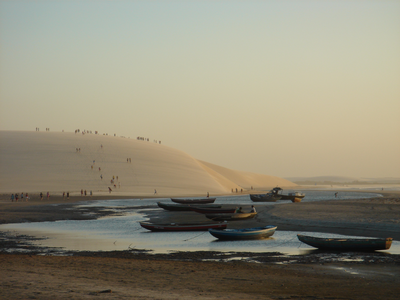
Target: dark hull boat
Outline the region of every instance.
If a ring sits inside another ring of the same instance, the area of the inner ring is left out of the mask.
[[[221,205],[215,204],[194,204],[196,205],[190,204],[185,204],[169,203],[157,202],[158,206],[166,210],[173,211],[191,211],[191,208],[195,207],[208,208],[221,208]]]
[[[156,223],[146,222],[144,221],[139,224],[144,228],[153,231],[206,231],[209,229],[224,229],[227,227],[227,223],[207,223],[203,222],[201,223]]]
[[[206,214],[206,217],[215,221],[232,221],[243,220],[253,218],[258,214],[256,213],[214,213],[212,214]]]
[[[321,249],[328,250],[344,250],[363,251],[386,250],[390,248],[392,243],[392,238],[385,238],[379,239],[373,238],[359,239],[337,238],[321,238],[303,235],[298,234],[297,236],[300,241],[310,246]]]
[[[215,198],[194,199],[185,199],[171,198],[172,201],[176,203],[183,204],[198,204],[215,203],[213,202],[217,199]]]
[[[209,233],[215,237],[222,240],[250,240],[266,238],[272,236],[277,228],[276,226],[269,225],[269,226],[253,228],[237,229],[209,229]]]
[[[268,194],[250,194],[250,199],[254,202],[276,202],[276,201],[281,199],[281,196],[275,195],[271,193],[266,193]]]

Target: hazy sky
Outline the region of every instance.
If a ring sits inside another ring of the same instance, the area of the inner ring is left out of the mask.
[[[400,177],[400,1],[147,1],[0,1],[0,130],[32,130],[49,128],[53,131],[84,129],[134,138],[142,136],[161,141],[165,145],[181,150],[199,159],[229,168],[284,177],[331,175],[363,177]]]

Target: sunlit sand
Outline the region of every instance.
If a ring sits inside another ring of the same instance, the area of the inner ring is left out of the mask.
[[[39,131],[41,132],[0,131],[0,171],[1,193],[17,193],[26,192],[31,193],[50,192],[50,194],[68,192],[72,195],[80,194],[81,190],[86,190],[88,195],[91,190],[94,195],[108,195],[111,187],[111,195],[150,196],[173,196],[219,195],[249,189],[266,189],[278,186],[286,188],[295,187],[294,183],[278,177],[233,170],[198,160],[181,151],[155,142],[86,133],[55,132]]]

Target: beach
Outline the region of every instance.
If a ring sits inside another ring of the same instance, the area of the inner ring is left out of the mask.
[[[398,299],[400,278],[400,256],[383,252],[372,253],[328,253],[315,250],[305,255],[285,255],[275,252],[242,252],[182,251],[165,254],[153,254],[146,249],[130,249],[118,251],[68,251],[61,254],[32,244],[34,237],[22,233],[0,231],[0,299],[364,299]],[[89,206],[77,208],[79,202],[125,199],[140,199],[180,197],[231,196],[265,192],[276,186],[289,190],[305,189],[292,182],[275,176],[234,170],[198,160],[183,152],[160,144],[113,136],[98,135],[89,133],[0,131],[0,224],[23,223],[68,220],[86,220],[118,215],[118,210]],[[400,192],[379,192],[384,196],[361,199],[292,203],[274,205],[255,204],[258,213],[257,218],[230,224],[231,228],[246,228],[274,224],[280,230],[345,234],[356,236],[387,237],[400,241]],[[146,217],[172,222],[171,216],[180,217],[179,221],[189,221],[179,214],[163,214],[162,210],[152,211]],[[24,193],[24,198],[15,201],[16,194]],[[10,200],[14,193],[14,203]]]
[[[174,255],[155,255],[140,251],[80,252],[60,257],[58,256],[4,253],[4,239],[1,256],[1,299],[133,299],[336,299],[397,299],[399,291],[400,259],[398,255],[370,254],[363,256],[363,261],[342,261],[338,259],[326,260],[318,254],[296,257],[296,263],[281,263],[278,255],[266,255],[261,258],[262,264],[237,259],[227,262],[218,261],[219,255],[214,253],[178,253]],[[365,234],[364,225],[368,224],[369,231],[375,236],[399,238],[400,226],[398,218],[400,211],[400,196],[395,192],[378,198],[305,203],[292,203],[261,207],[258,218],[248,222],[246,226],[253,226],[263,222],[272,222],[284,230],[298,230],[300,225],[302,231],[327,232],[351,235]],[[29,202],[11,203],[3,194],[0,206],[0,219],[2,224],[25,221],[35,222],[40,221],[89,218],[72,209],[73,204],[83,200],[88,201],[88,197],[72,197],[67,201],[60,196],[41,201],[33,197]],[[106,212],[93,211],[95,217],[105,216]],[[346,211],[345,218],[342,211]]]

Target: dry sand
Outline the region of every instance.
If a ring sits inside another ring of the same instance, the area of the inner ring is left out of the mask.
[[[44,193],[48,192],[59,195],[68,191],[73,195],[79,195],[82,189],[88,193],[92,190],[95,195],[108,195],[108,187],[112,188],[112,194],[120,196],[128,195],[142,197],[153,196],[156,189],[158,197],[199,195],[204,197],[208,191],[211,195],[218,195],[230,193],[232,189],[237,190],[255,188],[271,188],[278,185],[284,187],[296,187],[294,183],[274,176],[237,171],[202,162],[183,152],[161,144],[126,138],[100,135],[62,132],[34,132],[0,131],[0,193]]]
[[[363,299],[398,299],[400,279],[397,267],[387,265],[359,266],[341,264],[328,266],[315,265],[278,265],[235,262],[230,263],[196,262],[115,258],[71,257],[43,257],[24,255],[0,255],[1,274],[0,299],[7,299]]]

